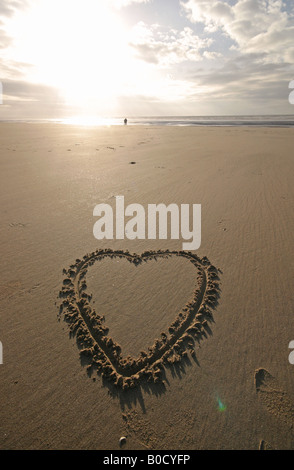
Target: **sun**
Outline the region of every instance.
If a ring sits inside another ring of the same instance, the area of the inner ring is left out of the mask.
[[[2,53],[5,59],[18,63],[28,64],[18,79],[30,84],[46,85],[51,88],[56,98],[55,104],[57,115],[61,109],[64,118],[71,118],[75,116],[87,122],[103,118],[131,114],[142,115],[142,107],[146,111],[159,102],[178,101],[189,92],[186,82],[169,78],[167,71],[156,64],[144,60],[138,56],[133,44],[135,29],[121,12],[115,6],[115,0],[27,0],[29,7],[15,12],[5,25],[7,35],[13,39],[13,43]],[[46,102],[46,90],[44,96]]]
[[[13,49],[14,59],[32,64],[28,79],[33,82],[45,84],[56,87],[69,105],[86,109],[90,112],[92,108],[112,106],[116,98],[123,91],[122,72],[130,62],[126,32],[117,12],[111,9],[105,0],[39,0],[31,3],[31,7],[24,13],[14,18],[10,26],[10,32],[15,39]]]

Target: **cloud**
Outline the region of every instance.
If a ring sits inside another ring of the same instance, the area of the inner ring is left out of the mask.
[[[6,59],[1,65],[1,77],[3,81],[4,77],[8,79],[19,79],[24,76],[25,73],[28,72],[32,65],[26,63],[13,61],[14,60],[8,60]]]
[[[260,53],[253,54],[244,54],[228,60],[223,65],[217,69],[211,70],[200,70],[192,72],[189,78],[195,85],[195,94],[191,96],[191,100],[213,104],[215,111],[219,105],[220,113],[241,114],[281,114],[285,113],[288,105],[288,98],[289,92],[288,87],[291,65],[284,63],[277,64],[264,62],[264,54]]]
[[[181,4],[187,16],[192,23],[202,24],[209,37],[216,37],[215,33],[221,33],[224,39],[233,41],[233,45],[223,53],[222,63],[218,62],[217,66],[210,70],[189,71],[189,80],[195,84],[195,94],[191,99],[204,101],[208,104],[213,102],[216,109],[218,105],[226,112],[238,113],[238,107],[240,112],[273,114],[286,112],[288,102],[288,83],[293,74],[294,50],[293,38],[294,34],[294,19],[293,14],[282,0],[237,0],[234,4],[230,1],[182,0]],[[203,56],[210,54],[212,59],[217,56],[208,51]]]
[[[10,44],[11,43],[11,39],[6,33],[3,29],[0,29],[0,50],[3,49],[7,48]]]
[[[217,59],[223,57],[223,55],[222,54],[218,52],[208,51],[204,51],[203,56],[205,58],[209,60],[212,60]]]
[[[50,87],[42,84],[36,84],[23,80],[13,80],[7,79],[3,81],[3,105],[0,106],[0,119],[24,119],[29,117],[46,118],[52,118],[62,116],[66,109],[64,101],[60,96],[58,92],[54,87]]]
[[[289,55],[288,49],[291,48],[290,58],[293,53],[294,21],[293,16],[284,9],[284,4],[282,0],[238,0],[233,6],[227,2],[200,0],[190,0],[186,1],[182,0],[181,4],[190,21],[194,23],[204,23],[206,31],[211,32],[220,31],[234,41],[237,47],[241,52],[248,53],[266,52],[269,55],[268,60],[278,61],[287,59]]]
[[[3,80],[3,92],[5,96],[9,99],[18,100],[16,99],[31,101],[43,101],[52,100],[52,98],[57,99],[59,95],[58,94],[57,90],[52,87],[47,86],[42,84],[36,84],[32,83],[22,80]]]
[[[16,10],[24,9],[28,6],[29,2],[28,0],[6,0],[5,3],[3,2],[0,3],[0,17],[12,17]]]
[[[163,66],[167,66],[180,63],[184,61],[201,61],[203,57],[203,52],[214,42],[212,38],[201,38],[195,34],[191,28],[187,27],[180,31],[175,29],[164,29],[155,24],[148,27],[142,20],[132,29],[130,37],[130,45],[135,49],[138,58],[147,62]]]
[[[12,17],[15,13],[17,11],[21,10],[25,10],[29,4],[29,0],[22,0],[24,1],[16,0],[7,0],[4,4],[4,2],[0,3],[0,25],[5,27],[5,23],[7,19]],[[0,28],[0,50],[5,49],[11,44],[13,39],[8,35],[4,28]]]
[[[135,3],[139,4],[140,3],[148,3],[153,0],[107,0],[107,3],[116,8],[120,9],[120,8],[128,6]]]
[[[227,3],[218,1],[210,0],[189,0],[186,2],[182,1],[181,4],[183,8],[191,22],[198,22],[206,24],[206,30],[213,31],[222,26],[223,23],[233,18],[233,14],[231,6]]]

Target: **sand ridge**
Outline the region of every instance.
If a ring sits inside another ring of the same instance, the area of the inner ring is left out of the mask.
[[[76,336],[81,356],[85,357],[88,365],[88,371],[97,370],[98,374],[124,390],[135,387],[142,379],[146,379],[150,382],[157,383],[163,383],[163,372],[164,364],[180,362],[188,353],[195,354],[195,340],[200,341],[210,329],[208,324],[213,320],[212,311],[216,307],[219,296],[219,272],[206,257],[200,259],[195,253],[180,251],[147,251],[140,255],[132,254],[127,251],[104,249],[85,255],[82,260],[78,259],[68,270],[62,270],[66,275],[59,296],[62,300],[59,311],[59,317],[64,313],[64,318],[69,324],[71,334]],[[96,262],[106,257],[115,258],[124,258],[135,265],[160,257],[169,258],[173,256],[184,257],[196,267],[196,277],[199,287],[194,291],[192,300],[188,302],[170,326],[168,332],[162,332],[160,338],[157,338],[152,346],[148,348],[148,352],[142,351],[137,358],[130,357],[122,358],[120,345],[108,334],[109,330],[106,325],[104,316],[99,315],[90,304],[92,295],[87,293],[86,275],[88,268]]]

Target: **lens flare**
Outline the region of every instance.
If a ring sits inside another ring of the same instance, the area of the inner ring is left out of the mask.
[[[218,406],[218,410],[221,412],[225,412],[227,408],[227,406],[221,401],[219,397],[217,397]]]

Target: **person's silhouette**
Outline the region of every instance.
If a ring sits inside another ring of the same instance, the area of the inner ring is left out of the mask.
[[[124,124],[127,125],[127,118],[124,119]]]

